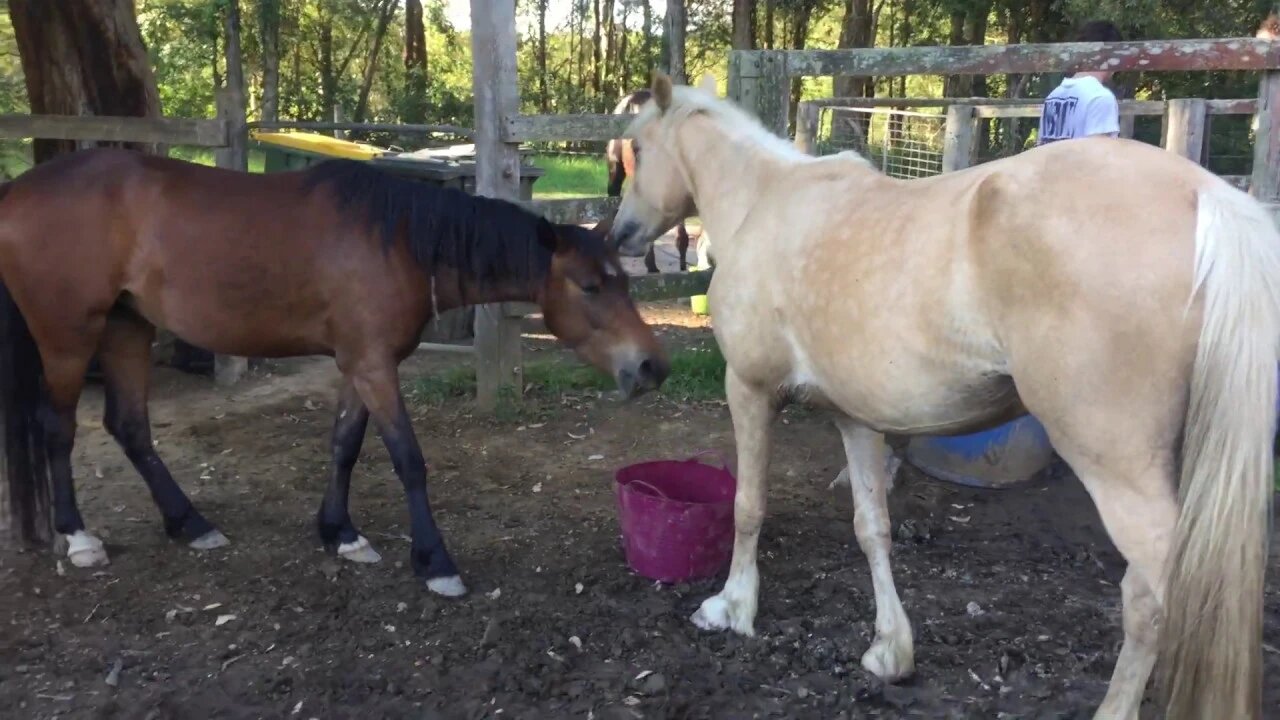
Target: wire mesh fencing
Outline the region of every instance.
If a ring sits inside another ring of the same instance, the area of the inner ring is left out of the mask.
[[[829,106],[820,108],[816,144],[819,155],[851,150],[863,155],[887,175],[905,179],[927,177],[941,173],[946,118],[942,112],[926,112],[886,107],[850,107]]]

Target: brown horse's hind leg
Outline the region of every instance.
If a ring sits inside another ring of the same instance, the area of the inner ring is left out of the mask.
[[[411,563],[416,575],[425,579],[429,590],[445,596],[465,595],[466,589],[447,550],[441,533],[433,517],[428,500],[426,483],[427,471],[425,460],[413,430],[399,387],[398,373],[394,363],[383,361],[366,361],[349,374],[354,386],[367,407],[382,437],[405,491],[411,524]]]
[[[118,309],[109,316],[100,346],[100,359],[105,381],[105,401],[104,424],[148,486],[154,501],[162,513],[166,534],[172,538],[182,537],[195,549],[211,549],[229,544],[227,539],[198,512],[174,480],[154,448],[151,437],[147,401],[151,361],[150,346],[155,334],[155,327],[128,311]]]
[[[45,433],[50,477],[52,482],[55,531],[66,538],[68,559],[77,567],[90,567],[108,564],[108,556],[100,540],[88,532],[77,505],[71,465],[71,458],[76,431],[76,411],[93,347],[77,347],[72,341],[64,344],[47,343],[41,347],[45,378],[45,399],[40,412],[40,422]]]
[[[677,227],[677,239],[676,244],[679,261],[679,271],[684,272],[688,270],[686,256],[690,243],[690,237],[683,221]]]
[[[352,470],[359,456],[369,419],[369,411],[350,381],[344,382],[340,391],[337,411],[331,438],[332,468],[327,490],[318,513],[317,524],[322,543],[328,552],[336,552],[340,557],[357,562],[371,563],[381,560],[380,556],[354,526],[349,513],[349,493]]]

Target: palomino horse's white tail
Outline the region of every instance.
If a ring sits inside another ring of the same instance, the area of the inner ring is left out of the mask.
[[[1181,509],[1168,566],[1164,627],[1160,631],[1163,680],[1167,717],[1173,720],[1261,717],[1261,644],[1264,584],[1272,513],[1272,445],[1276,413],[1278,354],[1280,350],[1280,233],[1261,205],[1221,182],[1199,192],[1196,234],[1195,287],[1204,303],[1203,320],[1192,375],[1184,432],[1180,485]]]

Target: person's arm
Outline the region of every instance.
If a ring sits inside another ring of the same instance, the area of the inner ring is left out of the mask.
[[[1119,110],[1118,103],[1114,95],[1108,93],[1099,96],[1090,101],[1085,110],[1085,136],[1106,135],[1113,137],[1119,137]]]

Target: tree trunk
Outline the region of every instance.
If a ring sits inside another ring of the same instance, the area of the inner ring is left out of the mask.
[[[541,110],[545,113],[550,112],[550,96],[548,88],[547,47],[547,15],[549,0],[537,0],[538,26],[538,44],[537,59],[540,105]]]
[[[615,101],[617,94],[617,45],[614,0],[603,0],[604,36],[605,45],[604,52],[604,76],[603,89],[605,101],[602,105],[606,108]]]
[[[733,49],[750,50],[756,47],[756,0],[733,0],[732,29],[732,36],[731,45]]]
[[[845,10],[838,42],[838,48],[865,48],[873,46],[871,0],[845,0],[844,5]],[[839,97],[866,97],[871,94],[870,89],[874,87],[874,79],[862,77],[836,77],[834,81],[834,94]]]
[[[594,97],[593,104],[598,106],[601,101],[602,81],[601,28],[602,30],[601,0],[593,0],[592,4],[593,8],[592,57],[592,80],[591,87]]]
[[[668,52],[668,61],[667,72],[678,85],[687,83],[685,60],[686,31],[687,21],[685,0],[668,0],[667,6],[665,42]]]
[[[810,21],[810,17],[813,11],[813,2],[807,1],[801,3],[796,16],[792,18],[792,27],[791,48],[797,50],[803,50],[806,44]],[[796,110],[802,94],[803,79],[798,77],[791,80],[789,114],[790,118],[796,118]]]
[[[383,4],[377,8],[378,18],[364,72],[355,110],[354,122],[360,123],[365,121],[368,108],[368,100],[377,71],[383,43],[391,21],[394,17],[397,5],[395,0],[384,0]]]
[[[241,50],[241,22],[239,0],[224,0],[223,28],[226,53],[226,82],[222,112],[228,124],[229,146],[216,151],[222,156],[221,166],[247,172],[247,135],[245,131],[247,96]]]
[[[652,71],[654,62],[654,37],[653,20],[651,0],[643,0],[643,21],[644,25],[643,36],[643,64],[641,82],[644,86],[648,84],[648,74]]]
[[[258,0],[258,19],[262,58],[262,80],[261,119],[267,121],[276,121],[279,117],[279,72],[280,58],[279,49],[280,27],[280,0]]]
[[[618,70],[618,80],[614,83],[619,95],[628,93],[632,84],[629,59],[628,55],[629,49],[629,36],[628,23],[631,9],[629,3],[623,2],[618,36],[619,42],[616,57],[616,66]]]
[[[9,0],[10,15],[24,73],[32,114],[159,117],[162,113],[156,82],[138,26],[132,0]],[[82,147],[106,143],[37,139],[34,143],[34,159],[38,163]],[[154,153],[163,149],[155,146],[128,145]]]
[[[331,113],[338,103],[337,96],[337,75],[334,64],[334,45],[332,17],[327,15],[321,19],[320,37],[319,39],[322,112],[326,114]]]
[[[409,123],[420,123],[426,121],[427,111],[428,56],[423,8],[420,0],[405,0],[405,42],[404,64],[406,75],[406,93],[408,100],[404,113],[404,120]]]
[[[775,20],[776,0],[765,0],[765,12],[764,45],[765,49],[775,49]]]

